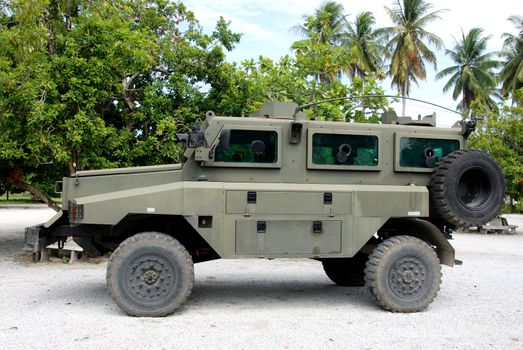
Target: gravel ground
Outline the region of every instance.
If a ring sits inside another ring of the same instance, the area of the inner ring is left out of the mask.
[[[330,348],[371,349],[450,349],[523,349],[523,216],[509,216],[509,223],[519,225],[518,235],[455,234],[453,244],[464,265],[453,268],[443,267],[443,283],[438,296],[425,312],[411,314],[394,314],[383,311],[376,306],[365,288],[346,288],[334,286],[324,274],[320,263],[310,260],[219,260],[195,265],[196,282],[191,297],[179,312],[167,318],[135,318],[124,315],[108,296],[105,281],[106,262],[68,265],[60,263],[31,264],[21,253],[24,227],[45,221],[53,212],[43,208],[19,209],[0,209],[0,337],[0,349],[48,349],[70,347],[85,349],[125,349],[129,348],[174,349],[210,348],[215,349],[307,349]]]

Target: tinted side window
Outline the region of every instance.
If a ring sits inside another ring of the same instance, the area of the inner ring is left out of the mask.
[[[326,165],[368,166],[378,166],[378,136],[337,134],[327,134],[315,133],[312,138],[313,143],[312,148],[312,160],[313,164]]]
[[[276,163],[277,159],[277,131],[243,130],[231,130],[230,135],[230,139],[228,147],[218,145],[215,151],[215,162],[221,162],[252,163]]]
[[[448,154],[459,149],[460,145],[458,140],[431,139],[425,138],[400,138],[400,167],[411,167],[430,168],[437,163]],[[434,161],[428,162],[426,159],[432,157]]]

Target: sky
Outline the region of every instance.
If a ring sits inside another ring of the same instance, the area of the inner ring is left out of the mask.
[[[241,41],[234,50],[227,54],[227,60],[237,62],[247,59],[263,56],[276,60],[282,56],[292,53],[290,49],[291,44],[301,38],[289,28],[295,25],[303,23],[302,15],[312,15],[321,4],[322,0],[192,0],[184,0],[183,3],[193,12],[205,30],[211,31],[221,15],[229,22],[232,30],[243,34]],[[480,27],[484,29],[484,34],[490,36],[488,51],[499,51],[502,47],[502,34],[507,31],[516,35],[516,31],[507,18],[512,15],[523,15],[523,8],[521,0],[474,1],[446,0],[432,0],[434,10],[445,9],[441,15],[442,19],[429,25],[427,30],[441,37],[446,48],[452,49],[457,39],[461,38],[461,32],[468,32],[471,28]],[[410,97],[429,101],[454,110],[460,100],[454,101],[451,96],[452,91],[443,94],[442,89],[448,79],[435,80],[435,73],[454,64],[442,51],[436,51],[437,59],[437,71],[429,68],[427,72],[427,79],[412,87]],[[370,11],[375,15],[377,27],[388,27],[392,24],[383,6],[393,7],[393,0],[381,1],[374,0],[360,1],[337,0],[344,6],[349,21],[353,20],[355,15],[363,11]],[[406,114],[411,116],[424,115],[436,112],[439,126],[449,126],[461,118],[456,114],[414,102],[408,102]],[[388,80],[383,83],[386,93],[395,93]],[[401,110],[399,105],[395,107],[398,114]]]

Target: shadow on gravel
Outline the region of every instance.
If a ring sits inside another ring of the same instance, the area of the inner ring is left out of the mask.
[[[225,281],[209,283],[196,281],[191,295],[183,307],[174,313],[178,315],[201,311],[227,310],[240,312],[245,310],[260,309],[302,309],[308,306],[315,309],[319,305],[326,307],[352,307],[356,309],[374,309],[370,295],[365,287],[340,287],[326,283],[319,283],[313,282],[307,283],[291,281],[280,282],[270,281]],[[97,310],[107,315],[125,315],[114,303],[109,296],[105,282],[101,283],[92,283],[80,282],[69,284],[58,289],[53,288],[51,292],[42,293],[39,297],[40,302],[57,304],[56,307],[76,307],[80,310],[86,310],[86,305],[89,305],[89,310]]]
[[[19,252],[21,251],[24,245],[24,233],[11,233],[7,234],[3,233],[0,237],[0,254],[4,256],[18,251]]]
[[[56,285],[50,286],[49,291],[41,293],[38,300],[43,303],[58,303],[62,305],[80,305],[85,311],[88,304],[90,310],[92,308],[107,308],[107,304],[112,306],[113,302],[108,295],[107,288],[105,284],[105,279],[99,283],[85,282],[75,282],[61,285],[56,289]]]
[[[322,283],[314,282],[290,281],[237,281],[223,280],[221,281],[196,281],[191,295],[187,303],[188,307],[195,308],[210,309],[227,307],[252,308],[253,306],[267,308],[302,308],[307,305],[316,306],[320,304],[327,305],[331,307],[352,305],[350,306],[368,308],[372,303],[370,294],[366,287],[340,287],[328,282]]]

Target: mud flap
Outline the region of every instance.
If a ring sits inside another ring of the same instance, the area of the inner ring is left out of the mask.
[[[34,263],[40,262],[41,258],[41,249],[44,245],[42,241],[41,235],[43,224],[38,225],[25,228],[25,244],[24,251],[32,252],[32,259]]]

